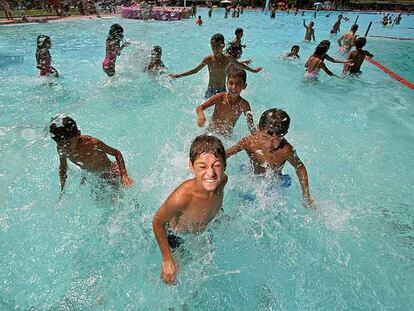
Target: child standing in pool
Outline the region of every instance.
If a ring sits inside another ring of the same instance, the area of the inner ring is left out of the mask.
[[[204,110],[214,105],[214,110],[208,130],[224,136],[230,136],[236,123],[240,117],[241,113],[245,113],[246,120],[250,131],[252,132],[254,127],[250,105],[245,99],[240,96],[241,92],[247,87],[246,81],[247,75],[245,71],[235,67],[231,67],[228,73],[227,82],[227,93],[221,93],[214,95],[196,109],[198,126],[204,126],[206,120]]]
[[[214,219],[221,209],[224,195],[224,188],[229,177],[225,174],[226,162],[225,150],[220,140],[214,136],[202,135],[196,138],[191,145],[189,167],[195,177],[185,181],[172,192],[166,200],[160,207],[154,216],[152,224],[154,234],[160,249],[162,257],[161,279],[168,284],[174,284],[176,280],[177,268],[172,253],[185,241],[177,235],[179,232],[192,233],[197,234],[205,230],[208,224]]]
[[[120,55],[122,49],[128,46],[130,42],[124,42],[121,46],[121,42],[124,36],[123,34],[124,30],[119,24],[113,24],[110,28],[108,36],[106,42],[106,55],[104,60],[102,64],[103,70],[106,74],[110,77],[114,76],[115,72],[115,65],[117,57]]]
[[[151,57],[147,67],[147,71],[149,72],[158,73],[162,73],[166,68],[166,67],[161,59],[162,55],[162,48],[159,46],[154,46],[151,51]]]
[[[237,59],[241,59],[240,58],[243,52],[242,49],[246,47],[246,45],[243,45],[241,41],[242,38],[244,34],[244,32],[242,28],[236,28],[235,33],[235,37],[231,43],[230,44],[226,51],[228,54]]]
[[[337,42],[339,46],[339,50],[342,52],[346,53],[349,52],[352,47],[353,46],[354,46],[356,38],[357,38],[356,32],[357,32],[359,26],[357,24],[353,24],[355,25],[352,25],[350,30],[339,38],[338,38]]]
[[[347,60],[348,60],[352,63],[350,64],[344,64],[343,74],[359,74],[361,73],[360,69],[366,57],[372,58],[374,56],[369,52],[368,51],[361,49],[365,46],[366,42],[366,38],[364,37],[360,37],[356,39],[355,44],[356,50],[349,53],[348,56]]]
[[[310,42],[313,37],[313,41],[316,41],[315,38],[313,26],[314,26],[314,22],[312,20],[307,27],[306,23],[305,25],[305,20],[303,20],[303,25],[306,29],[306,31],[304,41],[309,42]]]
[[[58,72],[55,68],[51,66],[52,61],[51,56],[49,50],[50,49],[52,45],[50,37],[46,35],[39,35],[37,38],[36,60],[37,66],[37,67],[40,71],[40,76],[46,76],[52,73],[55,77],[59,76]]]
[[[330,33],[333,34],[337,34],[340,30],[340,26],[343,15],[339,13],[337,21],[334,24]]]
[[[114,184],[121,182],[124,186],[129,186],[133,184],[133,180],[128,176],[123,157],[120,151],[107,145],[101,141],[93,137],[81,134],[77,127],[76,122],[71,118],[67,116],[58,116],[53,118],[49,127],[49,131],[52,139],[57,143],[57,148],[60,163],[59,168],[59,172],[61,187],[61,192],[63,193],[67,175],[67,159],[81,168],[96,174],[102,178]],[[115,156],[117,162],[111,162],[107,155]]]
[[[265,174],[270,173],[282,179],[282,169],[287,161],[294,167],[302,189],[303,198],[310,207],[314,203],[310,195],[307,171],[304,165],[297,155],[295,150],[284,137],[288,131],[290,123],[290,117],[285,111],[273,108],[264,112],[261,117],[259,122],[257,131],[240,141],[235,145],[226,150],[226,154],[227,158],[243,150],[246,152],[250,159],[251,166],[256,174]]]
[[[212,36],[210,43],[213,54],[206,56],[198,66],[186,72],[179,74],[171,74],[170,77],[177,78],[183,77],[197,73],[207,65],[209,72],[209,79],[208,88],[205,94],[205,98],[209,98],[214,95],[226,91],[226,71],[229,65],[233,64],[235,66],[254,73],[260,72],[263,69],[260,67],[253,69],[249,67],[242,62],[238,62],[234,57],[223,53],[224,45],[224,36],[218,33]]]
[[[195,23],[197,23],[195,24],[200,26],[204,23],[203,22],[201,18],[201,16],[198,16],[198,17]]]

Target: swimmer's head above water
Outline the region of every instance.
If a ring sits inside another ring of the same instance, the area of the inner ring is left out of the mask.
[[[60,143],[64,143],[74,137],[79,136],[81,132],[77,127],[76,122],[71,118],[67,116],[63,115],[59,115],[52,118],[51,123],[49,127],[49,132],[51,137],[55,142]]]
[[[235,33],[236,36],[240,38],[244,36],[243,35],[244,32],[242,28],[236,28]]]
[[[50,48],[52,44],[51,42],[51,38],[49,36],[45,35],[39,35],[37,38],[37,47],[38,49],[47,48],[49,49]]]
[[[366,38],[364,37],[358,37],[355,42],[355,45],[356,49],[362,49],[366,44]]]
[[[123,38],[123,34],[124,30],[122,26],[118,24],[114,24],[110,26],[109,34],[107,34],[111,37],[117,37],[121,39]]]
[[[220,54],[222,53],[225,46],[225,42],[224,37],[221,33],[217,33],[211,37],[210,43],[212,50],[214,54]]]
[[[225,148],[220,140],[214,136],[205,134],[196,137],[192,143],[190,149],[189,155],[191,164],[194,165],[195,161],[203,154],[212,154],[221,161],[225,168],[226,166],[226,159]]]
[[[272,136],[283,136],[287,134],[290,124],[290,118],[288,114],[284,111],[276,108],[272,108],[265,111],[262,115],[259,121],[258,127],[260,131],[264,131],[268,134]]]

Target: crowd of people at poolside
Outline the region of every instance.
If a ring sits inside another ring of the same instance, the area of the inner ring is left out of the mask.
[[[255,126],[251,104],[240,95],[247,86],[247,72],[258,74],[262,71],[262,67],[250,68],[251,60],[240,60],[246,46],[242,41],[244,34],[243,28],[236,28],[234,38],[226,47],[224,35],[217,33],[210,38],[211,54],[205,56],[197,66],[182,73],[169,73],[168,76],[173,79],[181,78],[195,74],[204,68],[208,67],[209,79],[204,102],[195,108],[195,116],[198,127],[204,127],[206,123],[205,110],[214,110],[205,133],[195,138],[190,147],[189,160],[189,168],[195,177],[181,183],[168,197],[156,212],[153,221],[153,230],[162,255],[161,279],[168,284],[176,283],[177,267],[173,253],[185,245],[184,239],[180,236],[180,232],[199,233],[221,212],[224,192],[228,177],[225,172],[228,159],[238,152],[245,151],[249,159],[252,174],[259,176],[273,176],[270,183],[277,183],[285,178],[282,170],[287,161],[294,168],[299,182],[305,207],[315,208],[316,205],[310,193],[307,170],[294,148],[286,139],[291,120],[287,112],[276,107],[264,111]],[[129,175],[121,152],[98,139],[81,133],[72,117],[60,115],[53,118],[49,127],[50,135],[57,145],[61,194],[63,195],[67,177],[68,159],[77,166],[96,175],[115,188],[132,185],[134,181]],[[359,75],[361,67],[366,57],[374,57],[371,53],[363,49],[366,43],[366,37],[357,37],[358,25],[353,23],[349,31],[339,36],[337,40],[340,52],[346,55],[346,59],[335,59],[327,54],[330,48],[330,41],[322,40],[316,47],[314,52],[305,63],[305,78],[316,79],[321,69],[331,76],[337,76],[327,68],[325,61],[343,64],[343,75]],[[102,66],[104,73],[109,77],[116,75],[116,61],[123,50],[129,46],[129,42],[124,40],[124,28],[118,24],[113,24],[110,28],[106,42],[106,51]],[[52,59],[49,51],[52,45],[50,37],[41,34],[37,39],[36,63],[41,76],[59,75],[57,69],[52,66]],[[241,115],[245,117],[248,130],[245,137],[236,144],[225,149],[219,137],[231,137],[233,130]],[[167,74],[167,68],[162,59],[162,48],[154,45],[145,71],[152,74]],[[308,24],[303,20],[305,31],[304,44],[310,41],[316,41],[313,21]],[[286,59],[299,59],[300,46],[296,44],[282,57]],[[340,32],[343,15],[341,14],[332,26],[330,33],[334,36]],[[108,156],[115,156],[115,162],[111,161]],[[196,10],[192,16],[198,16]],[[209,10],[208,17],[213,13]]]

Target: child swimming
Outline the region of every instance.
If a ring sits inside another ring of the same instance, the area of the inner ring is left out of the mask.
[[[108,36],[106,40],[106,54],[105,58],[102,63],[103,71],[110,77],[114,76],[115,72],[115,65],[117,57],[120,55],[122,49],[126,47],[131,43],[125,41],[121,46],[120,44],[124,37],[123,33],[124,31],[122,27],[118,24],[113,24],[110,28]]]
[[[58,72],[55,68],[51,66],[52,61],[51,56],[49,50],[50,49],[52,45],[50,37],[46,35],[38,35],[37,40],[36,59],[37,67],[40,71],[40,76],[46,76],[52,73],[55,77],[59,76]]]
[[[201,18],[201,16],[198,16],[198,18],[195,23],[197,23],[195,24],[200,26],[204,23],[203,22]]]
[[[159,46],[154,46],[151,51],[151,57],[147,67],[147,71],[149,72],[158,73],[162,73],[166,68],[166,67],[161,59],[162,55],[162,48]]]
[[[241,59],[240,58],[243,52],[242,49],[246,47],[246,45],[243,45],[241,41],[242,38],[244,34],[244,32],[242,28],[236,28],[235,33],[235,37],[231,43],[230,44],[226,51],[227,53],[228,54],[237,59]]]
[[[310,207],[314,203],[310,195],[307,171],[305,166],[297,155],[295,150],[284,137],[288,132],[290,124],[290,117],[285,111],[274,108],[265,111],[260,118],[257,131],[239,141],[237,144],[227,149],[226,154],[227,158],[243,150],[246,152],[250,159],[250,162],[255,174],[263,175],[271,173],[276,177],[281,177],[283,168],[286,162],[289,162],[295,170],[302,189],[303,198]]]
[[[227,93],[220,93],[213,96],[204,103],[196,108],[197,117],[197,123],[200,127],[204,125],[206,120],[204,113],[204,110],[214,105],[214,111],[209,126],[208,130],[214,133],[226,136],[231,136],[233,129],[241,114],[244,113],[245,115],[249,130],[253,132],[254,125],[250,105],[245,99],[240,96],[241,92],[247,87],[246,81],[247,75],[245,71],[236,67],[233,67],[228,71],[227,84],[228,89]]]
[[[366,38],[364,37],[360,37],[356,39],[355,44],[356,50],[349,53],[347,59],[351,61],[352,65],[348,64],[344,64],[343,73],[344,74],[359,74],[361,73],[360,69],[366,57],[372,58],[373,56],[371,53],[365,50],[362,50],[366,43]]]
[[[314,22],[312,20],[307,27],[306,23],[305,25],[305,18],[303,21],[303,25],[306,29],[305,38],[304,36],[304,41],[309,42],[310,42],[313,37],[313,41],[316,41],[315,38],[313,26],[314,26]]]
[[[292,59],[296,58],[299,59],[300,57],[298,53],[299,53],[300,47],[297,45],[293,45],[290,52],[286,53],[284,57],[286,58],[290,58]]]
[[[206,56],[198,66],[186,72],[179,74],[171,74],[171,78],[179,78],[194,74],[198,72],[206,66],[208,67],[209,77],[208,89],[205,93],[205,98],[209,98],[214,95],[226,91],[226,78],[227,68],[232,64],[237,67],[251,72],[258,73],[263,69],[260,67],[253,69],[249,67],[242,62],[238,62],[234,57],[223,53],[224,45],[224,36],[220,32],[211,37],[210,43],[213,54]]]
[[[208,224],[214,219],[221,209],[224,195],[224,188],[227,182],[228,178],[225,173],[226,165],[226,157],[225,150],[220,140],[214,136],[204,135],[196,137],[191,145],[189,167],[195,177],[185,181],[174,190],[168,197],[155,214],[152,222],[154,234],[160,249],[162,257],[161,279],[168,284],[174,284],[176,280],[177,268],[172,253],[185,241],[177,235],[180,232],[192,233],[197,234],[205,230]]]
[[[49,127],[49,132],[52,138],[57,144],[57,148],[60,163],[59,168],[59,172],[61,187],[61,194],[63,193],[67,175],[67,159],[81,168],[96,174],[103,179],[115,184],[120,182],[125,186],[129,186],[133,184],[133,180],[128,176],[123,157],[120,151],[107,145],[101,141],[93,137],[81,134],[80,130],[78,130],[76,122],[71,117],[60,115],[53,118]],[[109,160],[108,155],[116,157],[116,163]]]

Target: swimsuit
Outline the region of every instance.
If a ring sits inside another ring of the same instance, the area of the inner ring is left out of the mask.
[[[166,225],[166,230],[168,243],[172,251],[174,251],[180,247],[184,242],[184,240],[176,234],[176,232],[170,227],[170,223]]]
[[[102,178],[108,180],[119,180],[119,179],[121,175],[119,167],[117,162],[112,162],[111,166],[107,169],[100,175],[101,177]]]
[[[226,87],[221,87],[219,88],[208,88],[206,92],[205,93],[205,98],[207,99],[219,93],[226,92]]]

